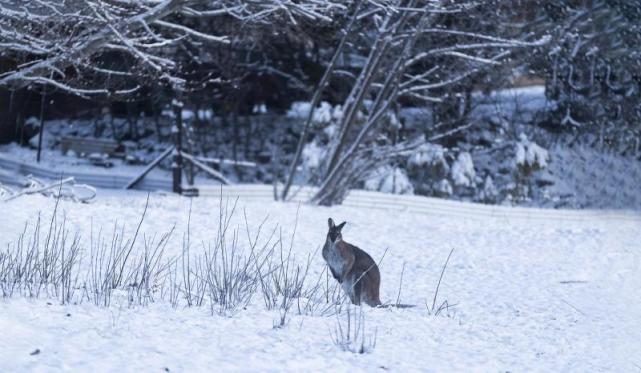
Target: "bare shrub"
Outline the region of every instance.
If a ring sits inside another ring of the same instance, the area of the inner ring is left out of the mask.
[[[376,345],[377,337],[377,329],[372,333],[366,335],[365,320],[365,315],[361,306],[356,306],[356,311],[352,311],[352,307],[349,303],[344,313],[339,307],[336,313],[336,324],[333,332],[330,328],[330,335],[332,342],[344,351],[348,351],[354,353],[364,354],[373,351]],[[344,315],[344,321],[340,318]]]
[[[150,197],[147,196],[146,204],[133,236],[125,240],[125,224],[120,225],[116,222],[109,238],[103,236],[102,228],[98,228],[98,235],[94,237],[93,223],[91,228],[89,250],[89,267],[85,275],[83,298],[88,300],[97,306],[102,306],[106,307],[110,305],[114,291],[121,291],[127,295],[128,306],[144,305],[153,300],[154,293],[160,285],[163,274],[169,267],[168,263],[164,262],[163,258],[166,246],[175,228],[173,227],[156,241],[156,236],[149,237],[143,236],[142,250],[135,250],[137,239],[140,234],[140,229],[145,219]]]
[[[130,306],[145,306],[158,300],[168,301],[172,307],[208,307],[213,314],[228,314],[246,307],[256,295],[261,296],[267,310],[279,310],[278,328],[284,326],[293,307],[297,305],[298,313],[324,313],[339,301],[336,284],[330,287],[328,278],[323,288],[322,273],[311,287],[306,286],[313,255],[309,254],[304,262],[299,264],[294,253],[294,245],[298,216],[289,243],[284,242],[282,228],[277,226],[267,234],[263,234],[267,217],[252,233],[245,213],[245,234],[231,224],[239,200],[223,202],[221,197],[217,232],[213,241],[202,244],[202,251],[194,252],[191,240],[191,205],[188,221],[187,230],[182,240],[182,252],[176,256],[167,258],[166,249],[175,229],[175,225],[163,234],[148,236],[140,232],[146,218],[149,200],[148,196],[144,209],[133,233],[127,233],[126,224],[116,222],[106,234],[101,226],[95,229],[92,221],[87,248],[82,246],[79,233],[72,235],[67,228],[64,214],[60,218],[57,203],[47,230],[42,230],[40,216],[32,228],[27,224],[15,243],[0,254],[0,290],[5,298],[17,295],[36,297],[42,295],[60,297],[62,303],[80,303],[86,300],[99,307],[111,307],[114,297]],[[81,265],[83,256],[87,259],[85,266]]]
[[[66,216],[58,217],[58,201],[57,200],[47,233],[44,237],[41,228],[41,218],[39,214],[34,226],[30,229],[27,223],[13,246],[9,245],[6,251],[0,254],[0,289],[3,297],[10,297],[14,295],[20,295],[30,297],[39,297],[43,291],[49,297],[60,297],[60,301],[64,304],[72,302],[78,282],[78,268],[81,261],[80,234],[71,235],[66,226]]]
[[[58,213],[59,199],[57,199],[46,233],[43,232],[40,214],[32,228],[27,223],[14,245],[9,245],[6,251],[0,254],[0,289],[3,297],[18,295],[37,298],[43,295],[47,297],[59,297],[62,304],[77,303],[87,300],[98,306],[109,306],[114,291],[122,291],[127,297],[129,305],[144,305],[153,300],[154,294],[160,287],[160,280],[168,265],[163,258],[165,248],[174,228],[162,235],[156,242],[156,236],[148,238],[143,236],[143,250],[135,250],[137,239],[148,205],[148,199],[140,221],[132,237],[125,240],[125,225],[114,224],[113,232],[105,237],[101,227],[95,237],[92,223],[88,250],[81,245],[81,236],[79,232],[72,234],[67,227],[66,215]],[[88,265],[83,268],[82,261],[84,255],[88,256]]]
[[[211,310],[220,314],[235,310],[240,307],[245,307],[250,301],[258,284],[252,265],[251,255],[247,257],[242,255],[238,241],[239,235],[238,229],[229,230],[229,226],[237,205],[237,198],[230,211],[227,202],[223,210],[221,203],[219,218],[219,225],[215,241],[204,248],[202,256],[197,259],[199,271],[195,277],[203,282],[199,287],[208,297]]]
[[[330,277],[328,268],[326,265],[318,276],[314,283],[305,289],[302,298],[305,299],[305,303],[299,306],[299,314],[327,316],[335,314],[337,305],[341,304],[346,298],[341,288],[339,283]]]

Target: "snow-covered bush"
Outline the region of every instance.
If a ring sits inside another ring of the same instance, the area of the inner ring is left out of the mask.
[[[477,199],[478,200],[485,203],[496,203],[498,196],[498,192],[494,184],[492,177],[489,175],[487,175],[483,183],[483,185],[478,194]]]
[[[305,169],[314,170],[320,168],[321,164],[321,160],[326,150],[321,146],[319,145],[317,141],[312,141],[304,146],[302,156],[302,162]]]
[[[319,112],[322,107],[322,112],[318,114],[315,113],[313,118],[314,122],[324,126],[322,133],[326,136],[326,139],[331,139],[335,134],[338,128],[337,124],[341,119],[343,115],[342,105],[337,105],[332,108],[327,102],[322,102]]]
[[[326,125],[341,118],[343,114],[341,105],[332,106],[329,102],[323,101],[314,111],[312,117],[312,122],[318,125]],[[309,114],[311,106],[310,102],[304,102],[298,101],[292,103],[290,109],[287,111],[286,116],[292,118],[306,119]]]
[[[515,168],[513,182],[509,184],[508,193],[514,201],[520,201],[529,200],[532,196],[536,188],[533,183],[533,175],[538,171],[542,170],[547,167],[549,159],[548,151],[534,142],[529,140],[525,134],[520,134],[519,138],[514,147],[514,162]]]
[[[452,165],[451,170],[451,177],[455,185],[459,186],[468,187],[473,187],[475,183],[474,178],[475,180],[476,175],[473,162],[470,153],[466,152],[460,152],[456,160]]]
[[[451,186],[447,179],[450,169],[446,156],[446,149],[438,144],[427,143],[422,145],[412,154],[407,158],[407,166],[408,174],[415,187],[415,191],[424,195],[451,195]],[[447,183],[447,187],[444,186],[443,182]]]
[[[388,126],[397,130],[401,128],[402,127],[402,123],[401,122],[397,116],[393,111],[389,111],[386,115],[386,118]]]
[[[445,148],[437,144],[426,143],[422,145],[409,157],[408,161],[409,167],[433,167],[438,168],[446,174],[449,170],[449,166],[445,158]]]
[[[304,145],[301,156],[301,164],[302,168],[300,176],[305,182],[312,183],[317,182],[327,150],[326,146],[323,146],[318,139],[316,139]]]
[[[304,174],[302,175],[306,182],[316,182],[318,177],[328,150],[329,143],[336,133],[337,129],[337,123],[343,114],[341,105],[332,106],[330,103],[323,101],[314,111],[312,115],[312,130],[315,135],[311,137],[311,141],[304,145],[301,157],[301,162]],[[300,119],[300,123],[304,123],[308,115],[311,107],[308,102],[294,102],[287,114],[288,117],[296,118]]]
[[[453,193],[453,189],[450,183],[447,179],[442,179],[439,181],[434,183],[433,185],[434,195],[437,196],[442,197],[451,196]]]
[[[423,145],[414,153],[408,157],[407,162],[410,178],[419,194],[441,197],[448,197],[453,195],[462,193],[470,197],[476,195],[475,190],[477,183],[477,176],[471,154],[468,152],[460,152],[454,159],[451,153],[448,155],[448,149],[440,145],[427,143]]]
[[[474,130],[467,132],[457,146],[465,150],[450,149],[438,144],[424,144],[406,158],[406,168],[416,194],[440,197],[472,200],[484,203],[498,203],[509,197],[509,203],[529,203],[536,193],[537,202],[546,200],[544,189],[556,181],[546,170],[550,163],[550,156],[547,150],[523,134],[515,141],[510,133],[497,134],[499,129],[490,122],[485,121]],[[490,142],[491,136],[486,133],[494,134],[497,138]]]
[[[414,194],[414,188],[407,174],[403,169],[386,165],[372,171],[365,181],[364,186],[366,190],[379,191],[386,193],[401,194]]]
[[[518,141],[515,146],[515,162],[518,168],[527,168],[533,170],[544,169],[548,164],[549,156],[548,151],[534,142],[528,140],[527,135],[521,134]]]
[[[337,129],[337,125],[335,123],[331,123],[322,130],[323,134],[329,139],[333,137],[336,133]]]
[[[333,110],[331,104],[323,101],[318,108],[315,109],[312,117],[312,121],[317,124],[329,124],[332,120],[332,114]]]
[[[304,118],[308,115],[311,105],[309,102],[304,102],[298,101],[292,103],[290,109],[287,111],[286,116],[292,118]]]
[[[254,106],[252,110],[252,113],[257,114],[266,114],[267,112],[267,108],[265,104],[264,103],[255,105]]]
[[[26,119],[24,126],[28,128],[27,133],[33,135],[28,141],[29,146],[34,149],[37,149],[40,139],[40,134],[39,136],[40,128],[40,121],[34,117],[30,117]],[[42,135],[42,149],[50,149],[54,147],[57,141],[49,129],[45,127],[45,129]]]
[[[334,106],[333,110],[332,111],[332,119],[336,121],[338,121],[342,119],[344,114],[343,112],[342,105],[339,104],[339,105]]]
[[[314,111],[312,117],[312,126],[316,132],[317,135],[320,135],[320,139],[314,139],[311,141],[319,141],[315,146],[325,146],[334,135],[337,129],[337,122],[343,117],[343,111],[341,105],[332,106],[330,103],[323,101]],[[286,113],[286,117],[299,119],[298,123],[302,126],[304,123],[309,113],[311,107],[309,102],[294,102]]]

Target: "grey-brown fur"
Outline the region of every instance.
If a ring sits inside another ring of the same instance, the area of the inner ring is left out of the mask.
[[[343,241],[341,231],[346,222],[344,222],[336,226],[331,218],[328,221],[329,229],[324,247],[323,246],[322,254],[333,276],[341,285],[353,304],[359,305],[363,302],[373,307],[381,305],[379,293],[380,283],[380,271],[374,260],[364,251],[355,246]]]

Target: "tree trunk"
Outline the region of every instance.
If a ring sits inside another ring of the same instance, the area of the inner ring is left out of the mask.
[[[329,205],[342,202],[351,184],[357,180],[351,178],[350,174],[353,170],[353,160],[359,147],[365,141],[372,130],[394,102],[398,92],[399,80],[405,69],[405,63],[420,32],[415,30],[411,35],[406,37],[400,49],[389,66],[385,68],[386,75],[373,103],[369,109],[369,113],[365,123],[355,139],[347,144],[345,135],[347,131],[341,134],[331,159],[336,159],[330,165],[319,189],[311,201],[323,205]],[[375,80],[371,77],[363,77],[364,84],[354,88],[360,91],[355,95],[361,102],[356,101],[355,106],[351,108],[353,112],[360,107],[365,92],[369,91]],[[407,10],[394,26],[392,36],[396,36],[404,31],[405,26],[409,12]],[[390,49],[384,45],[382,55],[371,61],[376,69],[363,68],[364,72],[378,70],[384,56]],[[351,120],[343,120],[344,130],[353,124],[353,115]],[[418,20],[417,29],[423,26],[424,16]],[[348,151],[343,152],[342,148],[349,145]],[[389,34],[384,37],[389,39]]]
[[[356,6],[354,13],[345,31],[345,33],[316,89],[312,98],[308,115],[301,135],[298,142],[295,154],[290,167],[287,179],[282,192],[281,199],[284,200],[286,199],[295,175],[297,168],[307,137],[312,120],[314,110],[319,103],[322,95],[323,90],[328,83],[331,77],[335,66],[345,46],[357,17],[361,5],[361,1],[359,1]]]

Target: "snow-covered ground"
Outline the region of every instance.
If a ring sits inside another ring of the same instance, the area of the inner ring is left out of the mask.
[[[384,303],[396,302],[402,274],[401,302],[419,305],[409,309],[364,309],[366,336],[376,335],[376,347],[364,354],[347,353],[333,343],[331,335],[337,324],[337,316],[300,315],[294,310],[283,328],[274,328],[280,312],[266,310],[259,296],[255,296],[247,308],[225,316],[211,315],[207,307],[175,309],[161,299],[145,307],[129,307],[116,299],[109,308],[100,308],[86,301],[78,305],[60,305],[59,299],[0,298],[0,372],[111,371],[366,371],[389,370],[402,372],[419,371],[636,371],[641,369],[641,306],[638,295],[641,288],[641,217],[564,220],[562,212],[550,220],[475,216],[471,205],[469,218],[337,206],[330,208],[291,204],[239,201],[239,211],[231,221],[244,234],[243,208],[253,232],[267,215],[266,231],[280,225],[283,237],[290,237],[299,214],[293,246],[294,256],[302,261],[313,252],[309,281],[314,281],[325,267],[318,249],[325,240],[328,217],[347,222],[343,238],[369,252],[378,262],[388,248],[380,266],[382,275],[381,296]],[[127,223],[127,233],[132,233],[144,208],[146,194],[101,191],[95,203],[88,205],[60,202],[71,231],[79,230],[86,246],[92,228],[112,229],[115,221]],[[179,254],[189,215],[189,199],[170,195],[152,194],[141,232],[148,236],[164,233],[176,223],[176,230],[167,247],[167,255]],[[34,222],[39,212],[45,220],[53,211],[54,201],[41,196],[25,196],[3,204],[0,219],[0,248],[16,241],[26,221]],[[218,224],[219,201],[214,198],[194,199],[190,226],[192,242],[213,241]],[[455,249],[444,275],[437,301],[457,305],[438,316],[430,315],[425,304],[431,304],[443,265],[451,249]]]

